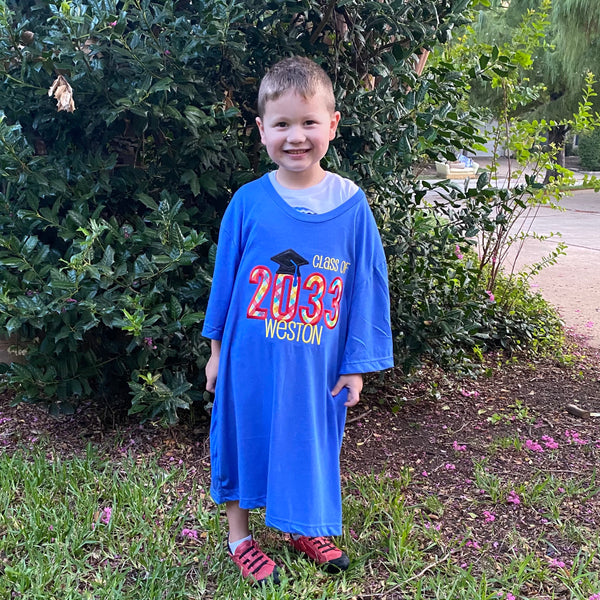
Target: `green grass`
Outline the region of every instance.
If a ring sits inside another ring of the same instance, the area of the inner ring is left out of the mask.
[[[185,465],[161,466],[158,459],[131,456],[109,460],[90,447],[84,457],[54,457],[48,440],[0,457],[0,599],[136,599],[255,598],[366,599],[371,598],[441,600],[499,599],[510,592],[517,598],[586,600],[600,589],[598,574],[599,533],[583,521],[568,519],[573,503],[589,503],[599,491],[595,479],[558,478],[543,472],[526,482],[511,481],[487,471],[485,462],[473,465],[475,483],[484,493],[450,500],[446,489],[436,493],[418,487],[423,484],[406,469],[399,478],[351,475],[344,483],[345,532],[339,542],[354,560],[349,572],[332,577],[288,549],[281,535],[263,527],[260,510],[253,517],[255,535],[283,568],[280,587],[250,588],[238,575],[225,554],[223,540],[224,515],[205,495],[196,475],[187,472]],[[543,531],[517,519],[512,525],[480,522],[483,509],[497,512],[513,489],[522,497],[521,511],[534,504],[548,524]],[[545,551],[570,545],[580,548],[572,564],[564,569],[551,566]],[[183,529],[196,530],[197,538],[182,537]],[[108,520],[105,508],[112,511]]]

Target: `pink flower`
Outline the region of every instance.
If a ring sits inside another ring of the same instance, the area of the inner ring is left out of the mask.
[[[466,542],[466,546],[469,547],[471,547],[476,550],[481,550],[481,548],[477,541],[473,540],[470,540]]]
[[[473,397],[475,398],[479,396],[479,392],[475,391],[468,391],[464,389],[463,389],[459,392],[465,397]]]
[[[484,510],[483,513],[484,518],[484,522],[489,523],[495,521],[495,515],[491,512],[487,510]]]
[[[428,477],[428,472],[424,470],[425,471],[421,471],[423,472],[421,473],[423,477]]]
[[[111,27],[115,27],[117,25],[117,21],[112,21],[114,22],[110,22],[109,25]]]
[[[589,443],[589,440],[584,440],[579,437],[579,433],[575,431],[566,430],[565,435],[570,442],[579,445],[585,445]]]
[[[455,246],[455,250],[454,252],[456,256],[459,260],[463,259],[463,255],[461,252],[460,246],[458,244]]]
[[[146,337],[144,338],[144,342],[148,347],[148,348],[153,350],[157,349],[157,346],[154,344],[153,339],[152,337]]]
[[[186,537],[192,539],[198,539],[198,534],[197,530],[193,529],[184,528],[181,532],[181,536],[185,538]]]
[[[504,600],[516,600],[516,598],[512,593],[508,592],[507,592],[505,597],[504,595]],[[503,592],[498,592],[496,595],[500,597],[502,597],[503,596]]]
[[[594,326],[594,322],[593,321],[589,321],[586,323],[586,327],[591,328],[595,327]]]
[[[105,507],[102,512],[100,518],[100,522],[107,525],[109,524],[112,516],[112,508],[110,507]]]
[[[484,292],[488,295],[489,301],[489,302],[493,303],[495,300],[494,294],[490,290],[486,290],[486,292]]]
[[[546,435],[542,436],[542,442],[543,440],[545,446],[549,449],[556,449],[560,446],[559,445],[552,437]]]
[[[549,560],[549,566],[553,568],[565,568],[565,563],[555,558],[553,558]]]
[[[533,441],[528,439],[525,444],[528,449],[535,452],[542,453],[544,452],[544,450],[539,443]]]
[[[517,505],[521,503],[520,497],[518,495],[513,489],[509,494],[507,498],[507,502],[510,503]]]
[[[455,470],[455,465],[451,463],[447,463],[445,466],[445,469],[448,470]]]
[[[455,451],[465,451],[466,449],[466,445],[461,445],[455,440],[453,443],[453,447]]]
[[[592,594],[594,595],[590,596],[588,600],[600,600],[600,593],[596,594]]]
[[[353,529],[350,529],[349,532],[352,538],[354,539],[358,539],[358,535],[356,533]]]

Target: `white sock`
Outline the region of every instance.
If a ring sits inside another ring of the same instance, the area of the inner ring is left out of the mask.
[[[250,533],[250,535],[234,542],[228,542],[229,549],[232,554],[235,554],[237,547],[241,544],[246,541],[250,541],[252,539],[252,535]],[[229,540],[229,535],[228,538]]]

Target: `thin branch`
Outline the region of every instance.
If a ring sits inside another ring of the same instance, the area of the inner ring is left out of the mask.
[[[358,421],[363,418],[365,417],[372,412],[372,409],[368,409],[368,410],[361,414],[350,419],[346,420],[346,424],[349,424]]]
[[[310,45],[314,44],[325,27],[330,19],[335,7],[336,0],[330,0],[329,4],[327,7],[325,14],[316,29],[311,36],[310,41]]]

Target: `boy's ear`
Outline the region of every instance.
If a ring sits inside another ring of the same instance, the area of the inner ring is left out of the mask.
[[[334,139],[336,134],[337,128],[338,125],[341,117],[341,115],[339,111],[335,111],[332,115],[331,117],[330,124],[329,139],[330,141]]]
[[[256,117],[255,121],[258,127],[260,133],[261,141],[264,145],[264,127],[262,121],[260,117]]]

